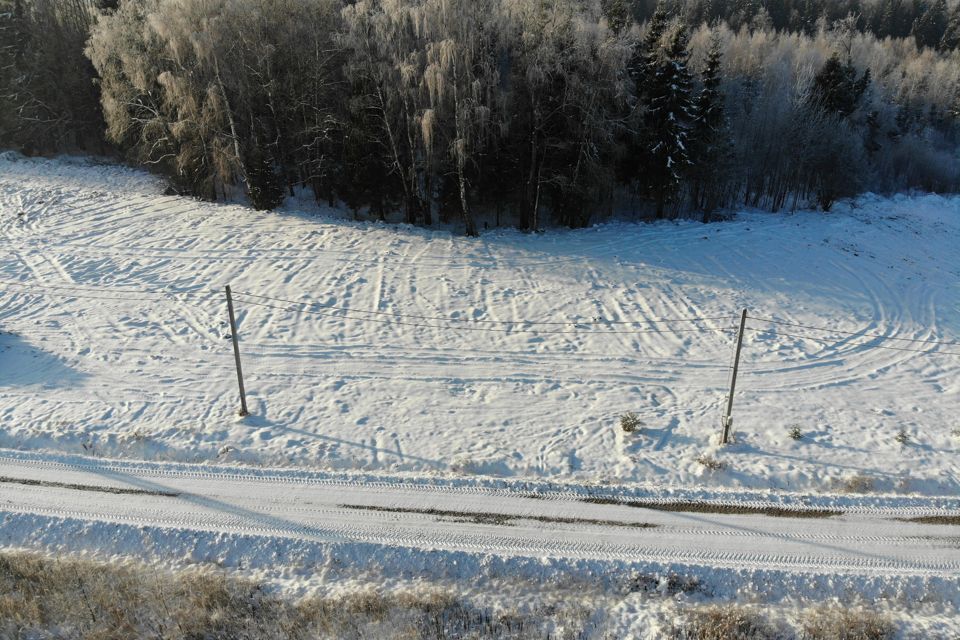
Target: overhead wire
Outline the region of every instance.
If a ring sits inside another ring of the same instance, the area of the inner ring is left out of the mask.
[[[134,294],[142,296],[164,296],[197,295],[213,295],[216,291],[200,289],[177,291],[166,289],[157,290],[139,289],[127,289],[107,287],[93,288],[73,285],[40,283],[0,280],[0,286],[12,286],[26,289],[80,292],[82,294]],[[135,299],[146,300],[150,298],[116,298],[120,299]],[[68,297],[90,297],[82,295],[71,295]],[[68,294],[58,294],[64,296]]]
[[[69,292],[47,291],[25,290],[25,291],[16,292],[22,295],[33,296],[62,298],[81,299],[104,300],[134,302],[134,301],[149,302],[156,302],[159,298],[150,297],[112,296],[107,295],[103,296],[86,295]]]
[[[638,320],[609,320],[599,319],[578,321],[574,320],[565,321],[505,320],[496,320],[410,314],[375,310],[367,310],[329,305],[317,302],[297,301],[239,291],[233,291],[234,296],[243,296],[301,306],[316,307],[338,311],[433,321],[485,324],[562,326],[575,325],[628,325],[682,323],[693,323],[705,321],[713,321],[726,320],[730,316],[698,317],[672,318],[657,318]]]
[[[824,327],[819,327],[797,323],[788,322],[772,318],[768,318],[755,316],[749,316],[747,318],[779,325],[840,334],[865,338],[869,338],[917,343],[951,347],[960,347],[960,343],[923,339],[918,339],[884,335],[880,334],[867,333],[846,331]]]
[[[928,355],[955,355],[960,356],[960,352],[939,351],[898,347],[894,347],[879,345],[873,345],[866,343],[858,343],[856,344],[848,344],[848,346],[861,347],[865,347],[869,349],[881,349],[897,351],[918,353]],[[774,329],[761,329],[748,327],[747,330],[756,333],[770,333],[778,336],[802,339],[828,344],[835,342],[835,340],[813,336],[779,332]]]
[[[529,327],[507,328],[476,327],[464,326],[453,327],[440,325],[405,322],[401,320],[391,320],[343,315],[302,308],[284,306],[244,299],[247,294],[234,293],[234,299],[252,305],[295,313],[299,313],[337,319],[349,319],[388,325],[436,329],[451,329],[459,331],[476,331],[512,334],[517,333],[532,333],[540,335],[586,335],[592,333],[600,335],[613,334],[656,334],[713,332],[726,333],[725,329],[698,328],[692,329],[666,330],[616,330],[600,331],[544,330]],[[562,323],[568,325],[576,325],[581,323],[572,322]]]

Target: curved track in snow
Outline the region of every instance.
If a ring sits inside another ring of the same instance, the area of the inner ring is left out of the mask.
[[[721,224],[612,224],[579,231],[526,235],[503,229],[473,240],[442,231],[351,222],[290,212],[268,213],[168,196],[151,176],[127,169],[80,162],[18,159],[8,154],[0,159],[0,282],[0,309],[0,446],[158,460],[245,462],[342,469],[462,473],[591,481],[713,485],[815,491],[866,483],[876,490],[954,496],[960,489],[960,441],[953,435],[960,382],[960,348],[921,348],[925,353],[877,348],[912,345],[871,336],[954,341],[960,334],[960,244],[960,200],[926,197],[839,205],[833,215],[751,216]],[[736,401],[736,446],[718,451],[714,445],[728,379],[735,315],[746,306],[751,314],[855,334],[774,326],[750,319]],[[253,418],[237,422],[235,384],[222,289],[228,283],[235,290],[320,306],[261,307],[238,294],[241,345]],[[639,415],[645,429],[631,437],[618,432],[618,417],[629,410]],[[537,320],[563,323],[559,334],[530,332]],[[720,458],[726,469],[711,473],[696,461],[704,455]],[[712,318],[701,322],[648,323],[663,318]],[[637,326],[592,324],[595,320],[642,321]],[[796,443],[786,434],[796,424],[806,437]],[[334,305],[353,312],[306,313]],[[894,439],[903,429],[908,446]]]

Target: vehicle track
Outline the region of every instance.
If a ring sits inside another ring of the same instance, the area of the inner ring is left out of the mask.
[[[587,504],[560,493],[551,500],[534,500],[517,491],[456,487],[427,487],[389,482],[374,483],[332,478],[325,481],[283,478],[250,478],[248,474],[165,470],[162,465],[70,464],[37,458],[22,460],[11,454],[0,459],[3,477],[29,477],[27,485],[0,483],[0,511],[132,526],[206,531],[300,539],[325,545],[345,542],[499,555],[681,563],[723,567],[886,575],[951,576],[960,570],[960,550],[953,544],[958,528],[885,520],[873,514],[822,521],[776,519],[759,516],[704,516],[637,509],[614,504]],[[68,484],[80,479],[86,489],[106,482],[144,492],[135,498],[114,492],[76,491]],[[510,525],[478,521],[469,516],[479,510],[510,516]],[[431,515],[432,504],[449,514],[463,513],[463,519]],[[616,524],[622,522],[653,525],[644,529]],[[532,516],[545,516],[555,521],[543,523]],[[277,492],[278,481],[290,487]],[[574,516],[582,521],[556,522]],[[864,534],[866,521],[874,533]]]

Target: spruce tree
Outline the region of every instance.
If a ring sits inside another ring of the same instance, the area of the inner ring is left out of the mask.
[[[627,131],[623,155],[618,168],[618,176],[621,181],[630,184],[636,184],[637,177],[644,173],[645,151],[643,112],[648,100],[648,94],[662,47],[662,40],[668,24],[668,15],[665,3],[661,0],[650,20],[645,36],[634,43],[630,58],[627,63],[626,72],[633,85],[633,91],[627,101],[628,112],[624,118],[631,121]]]
[[[960,48],[960,3],[954,7],[943,36],[939,44],[940,51],[948,52]]]
[[[647,32],[644,38],[635,44],[632,55],[627,68],[628,74],[634,83],[635,94],[640,100],[652,79],[651,70],[655,69],[655,65],[661,48],[661,41],[666,30],[669,18],[664,1],[661,0],[658,4],[649,24]]]
[[[850,59],[845,63],[841,62],[838,54],[834,53],[827,61],[815,77],[811,94],[812,102],[829,113],[836,114],[843,118],[848,118],[857,108],[871,82],[869,69],[858,79],[857,72]]]
[[[606,0],[603,4],[603,11],[610,27],[614,34],[619,35],[629,26],[632,18],[629,6],[626,0]]]
[[[912,31],[918,47],[928,47],[933,48],[939,46],[947,29],[949,17],[946,0],[937,0],[914,22]]]
[[[656,205],[657,218],[664,218],[666,202],[677,192],[685,173],[691,164],[688,152],[689,129],[692,118],[691,77],[687,64],[688,58],[686,29],[681,25],[676,25],[669,42],[651,64],[651,83],[646,94],[645,131],[647,138],[644,182]]]
[[[731,147],[724,109],[724,96],[720,88],[722,77],[722,58],[721,41],[715,33],[702,76],[703,87],[695,100],[690,139],[692,166],[690,172],[693,205],[701,208],[704,212],[704,222],[709,221],[710,214],[719,204],[719,187],[725,177],[731,154]]]

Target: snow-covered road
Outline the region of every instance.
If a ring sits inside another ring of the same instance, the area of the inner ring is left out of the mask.
[[[782,515],[710,513],[709,500],[690,512],[689,507],[643,508],[604,499],[579,497],[571,492],[531,492],[449,484],[376,481],[349,476],[310,477],[292,472],[245,471],[185,465],[141,464],[73,458],[47,458],[0,451],[0,510],[8,514],[30,514],[126,526],[251,535],[266,539],[285,538],[324,544],[367,543],[391,547],[529,557],[687,564],[742,570],[955,578],[960,572],[960,527],[906,521],[919,513],[960,514],[935,508],[935,501],[906,508],[892,502],[885,508],[855,508],[843,513],[815,517],[798,502],[799,514]]]

